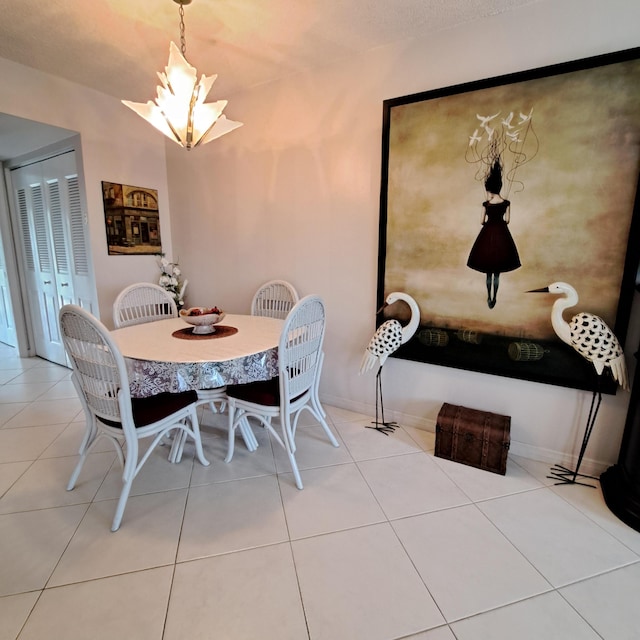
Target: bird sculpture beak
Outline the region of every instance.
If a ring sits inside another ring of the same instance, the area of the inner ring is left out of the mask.
[[[536,292],[544,292],[548,293],[549,292],[549,288],[547,287],[543,287],[545,288],[541,288],[527,291],[527,293]]]
[[[388,305],[389,307],[388,303],[385,302],[381,307],[377,310],[376,315],[380,314]]]

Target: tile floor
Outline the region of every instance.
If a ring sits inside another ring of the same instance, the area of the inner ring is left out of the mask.
[[[109,532],[119,487],[115,453],[105,446],[92,453],[74,492],[65,491],[83,429],[81,410],[66,370],[38,359],[19,360],[11,348],[0,348],[0,640],[73,639],[190,640],[387,640],[405,638],[416,640],[619,640],[640,638],[640,534],[620,522],[605,506],[599,489],[550,486],[545,465],[510,456],[506,478],[433,457],[434,434],[414,429],[399,429],[389,438],[365,427],[368,417],[327,406],[327,411],[342,446],[333,449],[310,422],[300,428],[298,458],[306,488],[298,492],[281,451],[259,430],[260,449],[251,455],[239,444],[232,464],[224,464],[225,438],[223,423],[206,409],[202,419],[205,450],[213,465],[204,469],[188,450],[179,466],[168,464],[164,447],[156,451],[135,483],[120,532]]]

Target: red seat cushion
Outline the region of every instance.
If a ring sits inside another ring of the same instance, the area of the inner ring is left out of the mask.
[[[197,401],[197,392],[193,390],[177,393],[166,392],[144,398],[132,398],[132,408],[134,423],[136,427],[143,427],[165,418],[173,413],[182,409]],[[99,419],[104,423],[112,427],[121,428],[121,423],[100,418]]]

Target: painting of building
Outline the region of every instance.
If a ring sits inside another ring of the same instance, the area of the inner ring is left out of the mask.
[[[132,254],[157,254],[162,253],[157,190],[102,181],[105,222],[109,255]]]

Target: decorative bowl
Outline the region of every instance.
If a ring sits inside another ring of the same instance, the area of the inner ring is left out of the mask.
[[[208,334],[216,331],[214,325],[218,323],[225,317],[225,313],[216,307],[190,307],[192,308],[180,310],[179,315],[185,321],[193,326],[193,334]]]

